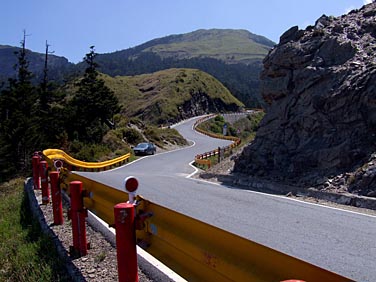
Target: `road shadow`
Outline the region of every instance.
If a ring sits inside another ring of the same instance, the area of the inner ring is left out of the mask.
[[[231,189],[235,189],[248,190],[265,193],[271,194],[284,195],[295,195],[299,193],[304,193],[305,189],[300,187],[289,185],[283,184],[260,178],[237,173],[232,173],[226,174],[207,172],[200,172],[195,178],[200,179],[207,181],[217,183],[227,187]]]

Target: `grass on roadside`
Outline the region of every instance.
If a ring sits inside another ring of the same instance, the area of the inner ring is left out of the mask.
[[[64,264],[59,258],[52,242],[48,237],[41,232],[39,224],[32,216],[26,196],[23,189],[23,179],[18,178],[5,183],[0,183],[0,281],[16,281],[20,282],[33,281],[71,281],[64,269]]]
[[[242,144],[246,144],[254,139],[260,122],[265,114],[264,112],[259,111],[248,115],[232,124],[226,122],[222,115],[218,115],[214,118],[208,120],[198,125],[198,128],[211,133],[222,135],[223,126],[226,124],[227,126],[227,132],[229,136],[234,136],[240,138]]]

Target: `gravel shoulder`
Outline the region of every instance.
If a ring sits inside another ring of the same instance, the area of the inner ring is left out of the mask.
[[[59,251],[61,256],[65,257],[71,273],[72,281],[80,281],[107,282],[118,281],[117,259],[116,254],[116,247],[105,240],[102,234],[94,229],[86,222],[87,242],[91,245],[87,255],[79,258],[70,257],[69,248],[73,245],[73,241],[71,223],[67,216],[69,205],[66,201],[63,204],[64,225],[53,225],[53,215],[52,204],[42,205],[42,201],[41,190],[34,190],[34,194],[43,217],[41,221],[45,223],[51,231],[55,239],[59,241],[61,247]],[[138,274],[140,282],[147,282],[154,281],[139,269]]]

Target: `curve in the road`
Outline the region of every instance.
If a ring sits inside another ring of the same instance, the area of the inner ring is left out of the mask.
[[[175,127],[186,139],[194,141],[194,145],[183,149],[144,158],[115,170],[97,173],[79,173],[92,179],[116,188],[121,188],[124,178],[130,175],[135,176],[139,181],[139,193],[149,200],[169,208],[275,249],[358,281],[376,281],[376,248],[375,244],[376,232],[376,221],[375,217],[294,201],[288,198],[249,191],[187,178],[195,171],[189,164],[196,154],[229,144],[229,141],[210,138],[193,130],[192,126],[196,119],[191,119],[180,124]]]

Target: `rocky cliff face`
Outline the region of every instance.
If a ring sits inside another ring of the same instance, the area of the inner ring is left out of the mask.
[[[376,186],[376,140],[376,2],[337,18],[322,16],[316,21],[315,26],[309,26],[303,31],[294,26],[282,35],[279,43],[264,60],[264,69],[261,75],[261,94],[269,105],[254,142],[245,149],[235,164],[234,171],[252,175],[265,177],[308,185],[318,185],[322,188],[327,186],[328,178],[337,179],[340,174],[340,185],[351,191],[364,180],[362,176],[367,175],[366,187],[358,189],[362,193],[372,193]]]
[[[204,92],[199,91],[195,93],[191,93],[191,99],[183,103],[183,105],[179,107],[180,114],[179,119],[182,120],[187,119],[192,117],[204,115],[208,113],[238,112],[242,111],[242,107],[234,103],[226,104],[223,100],[216,98],[211,98],[208,94]]]

